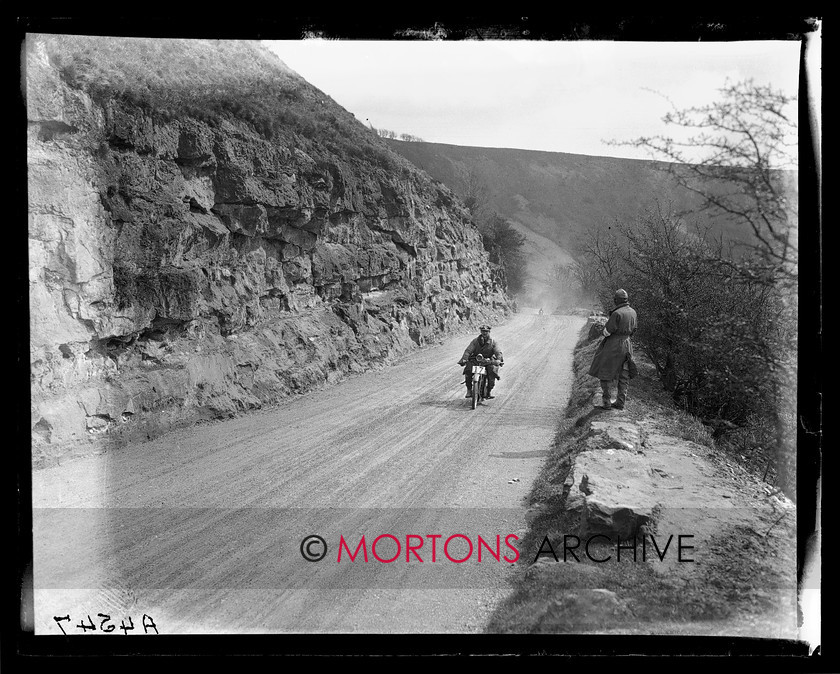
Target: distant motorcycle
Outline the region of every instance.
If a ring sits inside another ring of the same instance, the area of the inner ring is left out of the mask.
[[[471,359],[472,387],[471,409],[476,409],[477,405],[488,396],[487,386],[488,378],[487,367],[492,365],[499,366],[503,366],[503,362],[493,358],[484,358],[480,353],[473,359]]]

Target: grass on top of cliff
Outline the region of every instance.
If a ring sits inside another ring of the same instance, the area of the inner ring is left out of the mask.
[[[51,63],[69,86],[84,91],[101,104],[116,100],[139,107],[164,120],[190,117],[213,124],[227,118],[247,122],[264,138],[289,137],[292,132],[309,140],[338,146],[345,153],[377,161],[389,168],[407,162],[393,153],[378,136],[363,125],[352,115],[289,68],[272,52],[256,41],[137,38],[66,35],[33,35],[27,41],[27,50],[43,43]]]

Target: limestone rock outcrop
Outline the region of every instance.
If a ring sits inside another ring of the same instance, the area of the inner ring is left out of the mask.
[[[578,518],[579,531],[584,535],[602,534],[627,539],[641,534],[653,525],[660,502],[660,496],[654,486],[654,476],[647,458],[642,451],[639,428],[636,424],[621,418],[608,421],[593,421],[580,452],[575,457],[564,484],[567,510]]]
[[[449,190],[402,160],[385,169],[372,158],[343,154],[315,139],[288,136],[269,140],[233,117],[217,125],[190,118],[163,119],[148,110],[118,100],[99,102],[61,79],[41,41],[27,46],[25,63],[28,141],[32,452],[34,465],[50,464],[70,454],[96,451],[203,419],[224,417],[279,401],[283,397],[334,382],[451,332],[509,313],[510,304],[467,212]]]

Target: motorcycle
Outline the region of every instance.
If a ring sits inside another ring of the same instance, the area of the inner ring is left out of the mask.
[[[487,368],[492,365],[503,366],[504,363],[494,358],[485,358],[479,353],[475,358],[470,360],[471,365],[472,387],[471,409],[475,409],[480,402],[488,397],[489,391],[487,390],[488,376]]]

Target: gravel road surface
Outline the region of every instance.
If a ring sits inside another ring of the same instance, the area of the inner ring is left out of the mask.
[[[80,623],[121,634],[130,617],[137,633],[158,631],[162,634],[263,633],[471,633],[481,631],[492,608],[506,595],[518,538],[526,529],[524,499],[547,454],[568,398],[572,376],[572,351],[586,319],[578,316],[541,316],[527,308],[493,331],[506,356],[494,399],[471,411],[457,362],[472,334],[414,352],[396,365],[352,377],[338,384],[238,418],[180,430],[159,438],[33,473],[34,621],[37,634],[83,633]],[[303,557],[326,552],[318,563]],[[302,540],[318,535],[306,549]]]

